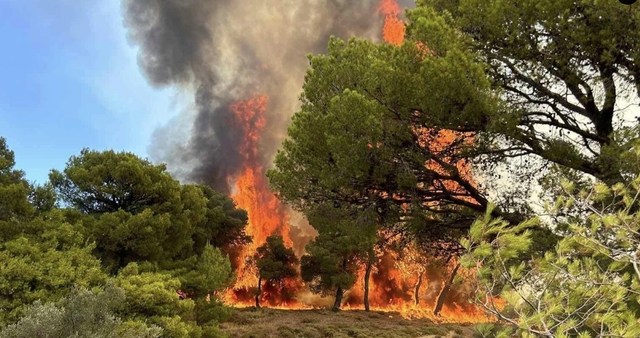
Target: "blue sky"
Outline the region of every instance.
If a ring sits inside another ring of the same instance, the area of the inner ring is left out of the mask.
[[[0,136],[6,137],[9,147],[16,152],[16,167],[25,171],[28,180],[44,183],[51,168],[62,169],[70,156],[77,154],[84,147],[101,150],[110,149],[131,151],[145,157],[153,129],[166,123],[177,111],[174,92],[170,89],[153,89],[146,81],[137,65],[135,48],[128,44],[120,10],[120,0],[94,0],[90,1],[68,0],[0,0]]]

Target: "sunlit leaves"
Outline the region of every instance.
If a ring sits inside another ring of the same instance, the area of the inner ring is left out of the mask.
[[[634,271],[633,264],[638,264],[640,258],[635,251],[640,245],[640,240],[637,235],[640,225],[635,213],[631,214],[628,209],[615,208],[611,194],[621,197],[636,195],[632,184],[609,187],[603,184],[595,184],[588,194],[579,194],[567,184],[563,184],[568,192],[559,199],[556,210],[587,210],[578,217],[571,218],[568,226],[562,228],[569,232],[557,244],[554,249],[541,256],[533,255],[523,262],[515,258],[532,244],[527,227],[506,228],[491,218],[479,219],[472,227],[467,247],[468,253],[462,260],[466,266],[477,267],[479,297],[475,301],[501,317],[510,328],[504,328],[503,334],[514,329],[521,336],[551,335],[555,337],[599,337],[612,336],[631,337],[638,332],[640,321],[638,314],[640,283],[640,275]],[[499,297],[508,304],[502,309],[484,301],[484,295],[492,295],[496,286],[501,292]],[[574,201],[569,206],[565,201]]]
[[[1,231],[0,236],[3,241],[0,245],[0,310],[0,325],[15,321],[23,312],[25,308],[37,300],[48,301],[57,301],[68,292],[69,288],[75,285],[88,287],[100,284],[106,280],[106,276],[102,271],[99,260],[92,255],[93,246],[86,243],[86,239],[78,230],[78,224],[69,224],[64,222],[60,212],[47,215],[49,219],[38,218],[19,224],[13,224],[19,232],[13,235],[9,232]]]
[[[96,289],[92,291],[82,288],[73,288],[69,294],[56,303],[37,301],[27,309],[23,318],[18,322],[0,330],[0,338],[57,338],[80,337],[105,338],[157,338],[162,336],[162,329],[156,326],[150,326],[142,321],[126,320],[119,318],[116,313],[125,297],[122,289],[109,284],[102,289]]]

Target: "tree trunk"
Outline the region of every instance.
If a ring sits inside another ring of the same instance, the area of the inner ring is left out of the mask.
[[[341,287],[338,287],[337,289],[335,301],[333,306],[332,311],[336,312],[339,311],[343,295],[343,291]]]
[[[439,316],[440,311],[441,311],[443,306],[446,299],[446,296],[450,289],[452,285],[458,269],[460,267],[460,263],[458,263],[453,270],[450,277],[447,281],[442,290],[438,298],[435,309],[434,310],[434,315]]]
[[[369,297],[369,281],[373,263],[373,260],[370,256],[370,258],[367,262],[366,270],[364,278],[364,299],[365,311],[369,311],[370,310]]]
[[[262,279],[260,275],[259,277],[258,282],[257,292],[255,296],[255,304],[256,308],[260,308],[259,300],[261,293],[261,283]]]
[[[423,276],[424,272],[420,271],[419,275],[416,285],[415,283],[414,294],[415,305],[419,305],[419,298],[420,288],[423,280]]]

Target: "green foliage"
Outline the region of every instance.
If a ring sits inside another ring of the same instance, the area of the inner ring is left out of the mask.
[[[24,172],[13,168],[15,164],[15,157],[14,152],[7,147],[6,139],[0,136],[0,222],[27,218],[32,215],[34,211],[29,202],[28,197],[30,193],[30,187],[28,183],[24,178]]]
[[[107,267],[118,268],[131,262],[142,261],[161,262],[171,258],[172,249],[169,243],[169,230],[173,225],[169,214],[155,214],[148,209],[135,215],[121,210],[115,212],[102,214],[97,219],[86,218],[85,222],[90,233],[95,238],[97,245],[97,253]]]
[[[273,235],[268,237],[265,243],[257,249],[256,253],[253,258],[258,269],[260,276],[264,281],[272,283],[277,283],[289,278],[295,278],[297,275],[296,265],[298,264],[298,260],[292,248],[287,248],[284,244],[282,236]]]
[[[52,172],[51,179],[63,199],[88,215],[84,216],[68,212],[68,217],[82,219],[86,233],[96,240],[96,254],[102,259],[105,266],[112,272],[136,262],[147,262],[140,265],[162,273],[140,277],[150,282],[157,277],[165,278],[169,274],[180,283],[182,290],[194,299],[189,320],[203,324],[224,319],[229,312],[212,297],[210,302],[203,301],[205,297],[226,287],[233,277],[229,260],[219,249],[231,250],[248,242],[249,238],[244,231],[247,221],[246,211],[237,209],[230,198],[201,185],[179,185],[165,170],[164,165],[156,166],[129,153],[101,152],[83,150],[81,154],[70,159],[64,172]],[[186,314],[151,314],[140,308],[141,316],[156,316],[158,322],[175,336],[196,334],[201,329],[180,319]],[[166,287],[166,297],[175,298],[178,287],[172,284]],[[198,315],[193,314],[196,307]]]
[[[54,170],[50,173],[50,180],[64,201],[81,211],[89,214],[98,213],[114,212],[120,210],[134,214],[141,212],[148,207],[157,212],[166,212],[175,210],[176,202],[180,197],[179,183],[168,174],[164,165],[154,165],[147,161],[139,158],[133,153],[108,151],[100,152],[83,149],[79,156],[72,156],[67,163],[66,168],[61,172]]]
[[[44,304],[38,300],[26,310],[26,314],[15,324],[10,325],[0,330],[0,338],[82,338],[86,337],[99,338],[156,338],[161,336],[162,330],[155,326],[149,326],[141,321],[124,321],[116,316],[116,312],[125,297],[123,290],[109,283],[103,290],[90,291],[86,289],[75,288],[67,295],[58,302]]]
[[[489,84],[480,67],[462,54],[464,50],[434,58],[421,58],[422,51],[416,46],[408,44],[398,48],[385,44],[379,45],[363,40],[353,39],[346,42],[335,38],[330,40],[327,54],[310,57],[311,66],[305,79],[301,110],[295,114],[288,130],[288,135],[275,159],[275,167],[267,173],[271,186],[281,198],[298,210],[309,212],[315,205],[334,201],[346,205],[379,210],[380,224],[394,224],[402,213],[407,220],[429,211],[460,213],[470,210],[484,210],[485,200],[465,175],[455,165],[451,166],[445,163],[463,163],[468,135],[453,134],[448,145],[421,139],[415,128],[433,127],[428,137],[435,138],[442,137],[441,129],[472,123],[471,115],[480,115],[479,111],[494,111],[495,98],[487,93]],[[458,224],[462,219],[444,221],[432,213],[422,220],[430,219],[434,226]],[[460,115],[460,110],[469,111],[465,121],[448,121]],[[403,212],[402,204],[414,205],[410,212]],[[458,195],[468,196],[474,203],[465,203]],[[435,165],[425,166],[425,161],[432,161]],[[419,204],[429,201],[429,208]]]
[[[185,271],[178,270],[182,285],[182,290],[198,299],[203,299],[214,291],[222,290],[229,286],[234,277],[230,262],[227,256],[222,253],[220,249],[216,248],[209,244],[207,244],[204,249],[203,253],[197,257],[197,260],[191,259],[195,264],[185,266]]]
[[[201,337],[201,329],[195,321],[195,301],[187,299],[181,301],[176,292],[181,286],[180,281],[168,274],[148,272],[140,272],[137,263],[131,263],[120,271],[116,279],[116,285],[122,288],[125,292],[125,299],[122,305],[121,313],[124,317],[136,320],[145,320],[164,329],[166,336],[171,338],[192,337]]]
[[[61,198],[76,209],[87,215],[83,220],[88,235],[96,240],[96,252],[106,266],[114,271],[133,261],[147,260],[154,262],[161,262],[175,256],[190,243],[189,228],[193,229],[193,225],[175,222],[181,216],[182,206],[180,202],[181,189],[179,183],[171,178],[162,165],[156,166],[130,153],[117,153],[113,151],[98,152],[84,149],[79,156],[72,156],[63,172],[53,170],[50,175],[50,180]],[[169,243],[169,237],[174,234],[179,235],[171,239],[176,242]]]
[[[213,323],[225,321],[230,316],[230,309],[225,306],[217,300],[214,293],[222,290],[229,286],[231,282],[235,279],[235,274],[232,269],[228,256],[223,254],[220,249],[216,248],[207,243],[202,254],[198,256],[193,256],[186,260],[182,261],[176,262],[179,266],[171,271],[171,274],[179,279],[181,283],[181,290],[194,299],[195,303],[194,313],[196,322],[203,325],[204,332],[215,331]]]
[[[217,192],[208,186],[200,185],[185,185],[183,188],[183,193],[190,190],[194,190],[194,195],[199,195],[199,190],[206,200],[204,212],[201,215],[203,216],[197,224],[193,236],[194,245],[193,247],[196,253],[200,254],[206,243],[210,242],[214,247],[221,248],[228,253],[250,242],[251,238],[244,232],[248,221],[247,211],[236,208],[235,202],[227,196]]]
[[[467,59],[479,61],[501,98],[501,109],[497,119],[478,119],[486,122],[473,127],[481,133],[476,143],[476,151],[498,159],[507,157],[521,157],[532,153],[540,156],[547,161],[591,175],[611,184],[622,179],[620,155],[624,153],[623,141],[613,136],[613,132],[621,129],[615,120],[614,111],[621,116],[629,112],[629,108],[617,108],[640,97],[640,77],[638,73],[640,36],[636,33],[640,27],[640,11],[611,1],[587,0],[540,1],[534,0],[515,1],[449,0],[423,1],[419,0],[416,9],[408,11],[407,37],[411,43],[423,43],[438,57],[458,52],[463,45],[474,54],[467,54]],[[461,110],[456,119],[472,118],[476,122],[479,117]],[[481,114],[489,117],[494,113],[477,110]],[[541,167],[533,166],[528,169],[534,172]],[[453,79],[449,86],[454,86],[459,82]]]
[[[33,186],[29,196],[29,200],[35,209],[38,214],[46,213],[58,207],[58,200],[56,191],[51,183],[47,183],[43,185]]]
[[[285,286],[284,281],[288,279],[295,279],[298,275],[297,266],[299,261],[292,248],[287,248],[284,243],[282,236],[272,235],[267,238],[265,243],[257,249],[255,254],[252,258],[252,263],[258,268],[259,280],[258,290],[261,290],[263,281],[264,282],[280,290],[282,294],[286,294],[292,290],[287,290]],[[259,298],[256,298],[256,305],[259,305]],[[256,297],[260,297],[259,293]]]
[[[516,334],[526,337],[543,336],[566,337],[637,337],[640,333],[640,262],[639,241],[640,217],[635,206],[640,180],[640,175],[629,184],[617,184],[612,187],[599,183],[587,190],[580,191],[570,182],[563,183],[564,195],[559,197],[552,212],[558,213],[573,209],[575,216],[565,219],[567,223],[561,226],[566,236],[558,241],[554,248],[543,255],[532,255],[529,260],[521,260],[522,254],[535,244],[529,230],[538,220],[531,220],[514,227],[509,226],[507,222],[487,216],[476,221],[471,228],[469,241],[463,242],[469,253],[462,259],[466,267],[478,269],[478,278],[476,302],[501,319],[507,326],[487,330],[500,337]],[[498,294],[507,303],[504,307],[495,303],[490,296]]]
[[[466,55],[466,47],[459,45],[455,52],[436,58],[425,58],[417,45],[407,44],[397,48],[387,44],[378,45],[364,40],[352,39],[347,42],[334,38],[329,41],[328,54],[309,57],[311,66],[305,79],[301,110],[294,115],[281,149],[276,155],[274,168],[267,173],[270,185],[283,201],[305,214],[320,235],[307,248],[308,256],[302,258],[302,275],[315,292],[329,293],[339,287],[343,289],[352,286],[357,261],[374,246],[377,228],[400,228],[425,241],[455,242],[462,233],[459,229],[469,225],[474,214],[485,209],[487,201],[459,166],[446,163],[464,164],[469,135],[446,133],[445,128],[464,130],[478,121],[468,116],[483,116],[496,110],[496,98],[489,91],[490,84],[479,65]],[[333,213],[331,205],[348,210],[329,223],[327,214],[315,217],[314,213]],[[353,220],[365,215],[371,220],[365,225],[355,225]],[[415,129],[431,127],[431,131],[422,136]],[[447,138],[451,143],[441,144],[430,139]],[[465,120],[452,120],[460,115],[460,110],[466,111]],[[455,245],[441,245],[443,251]],[[434,165],[424,166],[429,161]]]
[[[217,327],[215,318],[223,318],[227,310],[214,303],[209,303],[198,308],[193,300],[179,300],[176,290],[180,288],[180,281],[167,274],[139,272],[137,264],[133,263],[121,271],[115,280],[108,282],[104,288],[94,288],[90,291],[82,287],[68,286],[74,280],[72,276],[65,289],[57,290],[46,289],[40,285],[34,285],[38,292],[28,294],[39,299],[29,303],[22,298],[24,306],[8,315],[24,315],[15,323],[0,329],[0,337],[5,338],[34,337],[97,337],[130,338],[177,337],[223,337]],[[210,317],[200,325],[195,321],[196,317],[206,316]],[[82,281],[75,279],[75,285],[82,285]],[[201,316],[197,311],[201,310],[205,313]]]
[[[318,236],[306,246],[307,254],[301,258],[301,273],[303,280],[307,282],[312,292],[328,295],[334,292],[339,288],[347,291],[355,282],[355,276],[363,257],[367,255],[373,248],[377,240],[376,236],[378,228],[374,222],[368,221],[365,216],[355,217],[349,214],[345,209],[335,208],[331,205],[322,205],[308,215],[310,223],[319,231]]]
[[[80,224],[66,223],[61,212],[55,210],[47,214],[22,223],[10,222],[0,222],[0,325],[15,321],[23,313],[25,308],[37,300],[45,302],[56,301],[65,295],[73,285],[90,286],[103,283],[107,279],[100,266],[100,261],[92,255],[93,245],[87,245],[85,238],[79,230]]]
[[[247,221],[246,212],[237,209],[231,199],[204,186],[196,185],[181,185],[168,174],[163,165],[154,165],[130,153],[108,151],[100,152],[84,149],[80,155],[71,157],[63,172],[52,171],[50,177],[53,185],[64,201],[72,205],[84,215],[75,215],[70,211],[68,216],[82,220],[86,234],[96,241],[96,253],[108,270],[114,272],[132,262],[147,261],[165,270],[178,270],[185,265],[193,265],[204,252],[207,241],[222,249],[232,249],[249,241],[244,231]]]
[[[122,267],[115,281],[126,293],[123,305],[116,310],[125,322],[111,318],[102,332],[96,332],[94,336],[125,337],[144,336],[147,328],[141,321],[147,321],[163,328],[167,337],[221,337],[216,323],[227,318],[230,312],[212,296],[209,302],[206,297],[227,286],[233,277],[228,257],[219,248],[208,244],[210,240],[223,249],[231,249],[248,241],[244,229],[247,221],[246,212],[237,209],[231,199],[206,187],[197,185],[181,185],[168,174],[162,165],[156,166],[129,153],[101,152],[83,150],[80,155],[71,158],[63,172],[52,171],[50,184],[32,187],[24,181],[22,172],[13,170],[13,153],[7,149],[3,138],[0,149],[0,193],[13,203],[0,205],[0,303],[0,325],[13,323],[23,315],[26,308],[36,301],[46,302],[59,301],[73,286],[86,287],[103,284],[107,277],[101,268],[101,261],[113,275]],[[42,315],[50,321],[63,320],[65,316],[75,316],[66,304],[48,304],[35,307],[36,317],[23,317],[22,325],[37,326]],[[179,300],[176,291],[182,288],[193,300]],[[57,196],[73,208],[58,209]]]

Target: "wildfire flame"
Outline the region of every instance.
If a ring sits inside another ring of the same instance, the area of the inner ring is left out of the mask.
[[[252,242],[243,249],[238,258],[237,265],[237,280],[232,289],[228,291],[224,298],[230,303],[247,302],[252,298],[251,289],[257,286],[258,278],[255,266],[249,264],[250,258],[255,254],[258,247],[265,243],[268,236],[275,234],[282,235],[286,246],[292,246],[292,242],[289,236],[289,218],[282,204],[270,190],[265,174],[265,169],[260,162],[259,143],[266,124],[264,115],[267,109],[268,99],[267,95],[256,95],[249,99],[232,104],[230,108],[234,112],[235,121],[240,127],[244,135],[244,140],[239,149],[243,159],[239,175],[235,180],[234,191],[232,196],[238,207],[247,211],[249,221],[246,229],[247,235],[251,236]],[[267,292],[262,298],[272,299]],[[287,285],[289,289],[295,285]]]
[[[237,280],[234,286],[225,292],[222,298],[225,303],[238,307],[253,306],[253,290],[258,284],[257,270],[248,261],[272,233],[282,235],[286,246],[293,246],[289,233],[289,217],[281,203],[270,190],[259,154],[259,144],[266,125],[265,117],[268,101],[267,95],[256,95],[246,100],[239,101],[231,105],[235,120],[246,137],[239,150],[243,160],[241,168],[235,177],[230,177],[234,191],[232,197],[240,208],[247,210],[249,220],[247,230],[253,241],[243,249],[234,263],[237,267]],[[437,269],[428,269],[424,254],[411,247],[407,247],[402,258],[390,251],[378,250],[369,285],[369,298],[372,310],[399,312],[404,318],[434,318],[433,309],[437,297],[453,267],[455,259],[446,266],[441,266]],[[456,288],[450,292],[449,302],[445,303],[437,320],[448,322],[485,322],[490,320],[481,310],[463,301],[468,296],[463,289]],[[382,0],[377,10],[384,15],[383,38],[386,42],[400,46],[404,39],[405,25],[399,17],[401,10],[396,0]],[[260,299],[274,309],[302,309],[319,307],[315,304],[299,302],[293,297],[286,297],[267,287],[263,291]],[[358,273],[356,285],[345,295],[343,309],[363,309],[364,265]],[[432,137],[424,130],[414,130],[421,135],[421,143],[444,146],[454,141],[459,135],[445,130]],[[285,281],[285,288],[299,293],[303,284],[299,281]],[[470,177],[470,168],[467,163],[460,161],[455,164],[464,177]],[[444,182],[448,189],[461,189],[453,183]],[[428,167],[437,171],[438,166],[433,163],[424,163]],[[457,273],[464,274],[465,270]]]
[[[404,39],[405,29],[405,25],[398,17],[401,12],[401,9],[396,0],[382,0],[379,5],[379,11],[385,16],[383,30],[383,39],[387,42],[396,45],[401,45]]]

